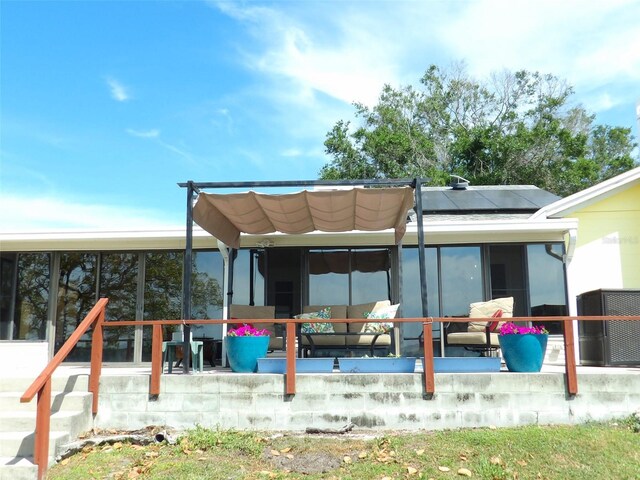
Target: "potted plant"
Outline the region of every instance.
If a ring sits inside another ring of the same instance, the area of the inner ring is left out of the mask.
[[[501,326],[498,337],[503,357],[509,371],[516,372],[539,372],[541,369],[546,349],[548,337],[548,330],[542,325],[529,327],[516,325],[512,322],[507,322]]]
[[[250,325],[246,324],[242,326],[228,331],[226,337],[226,348],[229,364],[233,372],[257,372],[257,358],[265,357],[269,346],[269,331],[265,329],[257,329]]]

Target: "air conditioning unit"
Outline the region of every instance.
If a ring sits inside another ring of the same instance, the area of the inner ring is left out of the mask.
[[[608,320],[606,321],[579,321],[578,326],[580,357],[580,364],[585,365],[610,366],[640,366],[640,321]],[[577,297],[578,315],[632,316],[640,315],[640,290],[625,289],[611,290],[600,289],[584,293]]]

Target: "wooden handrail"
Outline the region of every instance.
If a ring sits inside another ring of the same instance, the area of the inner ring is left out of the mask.
[[[92,341],[92,353],[91,370],[89,382],[89,389],[93,394],[93,414],[97,413],[99,377],[102,360],[102,332],[101,325],[104,320],[106,306],[108,302],[108,298],[101,298],[96,304],[36,379],[27,389],[20,399],[21,403],[29,403],[37,393],[36,423],[34,443],[34,462],[38,468],[38,480],[44,480],[48,465],[50,428],[51,406],[51,378],[56,369],[66,358],[81,338],[95,322],[96,324]]]
[[[101,298],[33,383],[29,386],[20,399],[22,403],[30,402],[37,393],[38,397],[35,438],[34,461],[38,466],[38,480],[45,478],[48,461],[51,403],[51,377],[55,370],[65,359],[85,333],[94,325],[91,349],[91,369],[89,381],[89,389],[93,394],[92,410],[94,415],[98,412],[99,384],[102,364],[103,342],[103,327],[152,326],[152,368],[149,391],[150,395],[159,395],[162,369],[162,325],[191,325],[241,323],[278,323],[286,325],[286,380],[285,391],[289,396],[296,393],[296,351],[295,347],[296,335],[296,324],[308,321],[304,319],[236,319],[232,321],[225,319],[168,320],[105,321],[105,309],[108,302],[108,298]],[[565,371],[569,395],[576,395],[578,391],[575,356],[573,321],[601,321],[605,320],[628,321],[640,321],[640,316],[553,316],[551,317],[511,317],[506,321],[523,322],[537,321],[542,322],[560,321],[563,325],[563,338],[565,350]],[[441,323],[465,323],[469,321],[469,317],[413,317],[392,319],[394,323],[421,323],[423,327],[424,382],[427,398],[431,398],[435,392],[435,385],[432,324],[436,322]],[[333,318],[322,321],[330,323],[362,323],[363,319],[341,319]],[[495,318],[487,317],[473,320],[491,322]],[[370,322],[383,322],[381,318]]]

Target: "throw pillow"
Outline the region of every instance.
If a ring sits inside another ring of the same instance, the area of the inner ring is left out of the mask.
[[[381,308],[367,314],[366,319],[394,319],[400,304],[397,304]],[[373,322],[371,323],[366,323],[363,328],[363,332],[368,333],[387,333],[394,327],[392,322]]]
[[[470,318],[493,317],[498,310],[502,311],[501,316],[507,318],[512,317],[513,313],[513,305],[514,301],[513,297],[505,297],[483,302],[477,302],[470,304]],[[468,332],[484,332],[485,328],[488,324],[487,322],[476,322],[470,321],[468,328]]]
[[[306,322],[301,324],[301,333],[334,333],[333,323],[325,322]],[[315,319],[331,319],[331,307],[327,307],[317,312],[306,313],[297,315],[293,318],[300,319],[306,319],[310,320]]]

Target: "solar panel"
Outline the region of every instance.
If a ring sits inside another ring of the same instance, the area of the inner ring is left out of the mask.
[[[533,213],[543,207],[560,199],[560,197],[535,187],[523,186],[484,186],[482,187],[471,187],[465,190],[455,190],[445,187],[427,187],[423,192],[423,211],[427,213],[444,212],[454,213],[483,212],[502,212],[507,211],[529,212]]]

